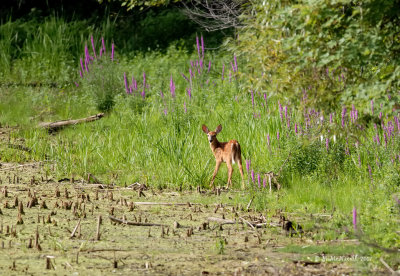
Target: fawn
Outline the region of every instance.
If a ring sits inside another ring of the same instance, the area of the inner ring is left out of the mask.
[[[241,155],[241,151],[240,144],[235,140],[231,140],[228,142],[219,142],[216,137],[218,133],[222,131],[222,127],[220,124],[215,131],[210,132],[208,128],[204,125],[202,125],[202,130],[207,134],[211,149],[214,155],[216,162],[215,170],[214,171],[210,185],[210,186],[214,188],[214,180],[217,174],[219,169],[222,162],[226,162],[228,169],[228,177],[227,188],[233,185],[231,180],[233,171],[232,164],[237,163],[239,168],[242,179],[242,187],[244,190],[244,180],[242,164]]]

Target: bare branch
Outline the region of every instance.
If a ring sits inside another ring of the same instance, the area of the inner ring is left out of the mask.
[[[245,8],[245,4],[249,2],[248,0],[192,0],[189,4],[182,2],[184,6],[184,13],[192,20],[197,23],[201,26],[208,31],[212,31],[225,29],[230,28],[237,28],[241,26],[239,16],[243,13]]]

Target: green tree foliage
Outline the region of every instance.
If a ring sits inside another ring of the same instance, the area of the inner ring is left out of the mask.
[[[266,88],[281,96],[302,98],[307,97],[309,104],[334,108],[339,104],[349,104],[355,102],[366,105],[373,99],[380,103],[386,103],[388,110],[398,101],[397,97],[400,84],[400,0],[388,0],[384,1],[372,0],[356,1],[346,0],[330,1],[326,0],[274,1],[254,3],[252,12],[242,18],[247,26],[240,30],[238,42],[230,44],[233,51],[245,58],[252,74],[249,78],[249,85],[255,88]]]

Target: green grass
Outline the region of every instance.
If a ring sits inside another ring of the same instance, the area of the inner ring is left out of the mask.
[[[20,162],[47,158],[55,161],[57,178],[70,177],[85,178],[90,172],[103,182],[121,185],[139,182],[157,188],[182,189],[208,188],[215,161],[200,125],[205,124],[211,129],[222,123],[223,129],[217,138],[221,141],[238,140],[242,146],[243,160],[251,159],[251,169],[260,174],[270,171],[279,172],[282,189],[271,194],[250,181],[250,173],[246,173],[247,192],[237,194],[231,201],[244,207],[254,195],[253,208],[258,210],[271,209],[307,213],[334,213],[334,219],[328,226],[339,231],[330,231],[315,238],[333,239],[343,235],[352,237],[352,209],[357,206],[360,226],[366,234],[381,241],[384,246],[399,247],[400,237],[393,232],[400,212],[392,196],[399,193],[399,176],[398,161],[391,161],[400,150],[397,135],[385,146],[376,146],[372,139],[376,133],[372,125],[367,125],[362,137],[362,146],[354,145],[357,129],[348,126],[343,130],[340,126],[340,111],[336,112],[335,125],[317,126],[301,135],[294,134],[294,123],[304,126],[302,111],[293,103],[287,103],[292,127],[287,129],[287,121],[281,119],[277,99],[268,98],[268,107],[264,105],[263,93],[269,91],[256,91],[254,107],[249,91],[241,90],[241,79],[229,81],[229,64],[233,57],[222,53],[207,53],[204,62],[212,61],[212,70],[195,77],[191,87],[192,99],[187,94],[188,84],[179,74],[188,76],[189,62],[198,59],[197,54],[170,47],[165,54],[157,52],[131,55],[116,54],[116,62],[96,61],[91,65],[91,73],[82,80],[79,77],[75,50],[66,49],[67,45],[91,42],[84,37],[73,38],[79,28],[74,29],[60,21],[44,23],[33,38],[34,30],[24,44],[25,54],[14,57],[9,53],[1,62],[12,61],[12,69],[2,71],[8,79],[46,83],[50,81],[63,82],[64,86],[0,86],[0,124],[18,126],[19,130],[10,135],[10,143],[17,143],[23,136],[25,145],[34,150],[31,154],[8,148],[5,141],[0,148],[0,160]],[[112,94],[113,108],[99,121],[70,127],[50,135],[36,127],[39,122],[83,117],[97,113],[98,102],[103,92]],[[126,94],[123,81],[124,72],[138,80],[141,89],[143,72],[146,72],[146,98]],[[319,142],[320,135],[328,136],[337,132],[337,143],[331,142],[329,150],[325,149],[325,142]],[[216,180],[216,185],[226,185],[227,171],[223,165]],[[235,190],[240,188],[240,179],[235,165],[233,180]],[[176,87],[176,98],[171,97],[169,88],[171,75]],[[225,79],[221,79],[222,63],[226,64]],[[14,23],[2,24],[3,31]],[[344,154],[347,146],[351,154]],[[383,131],[378,130],[382,141]],[[239,71],[243,64],[239,61]],[[164,98],[159,95],[162,90]]]

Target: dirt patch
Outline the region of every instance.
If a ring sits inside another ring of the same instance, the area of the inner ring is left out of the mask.
[[[179,274],[185,275],[202,274],[289,274],[296,275],[319,274],[353,274],[355,269],[344,263],[314,262],[315,256],[280,252],[277,250],[289,244],[307,244],[307,239],[298,236],[290,237],[279,225],[279,217],[271,217],[263,221],[263,215],[234,204],[221,203],[221,197],[210,192],[194,193],[161,192],[146,190],[144,186],[134,185],[130,188],[109,187],[67,179],[57,180],[51,173],[51,164],[37,162],[23,165],[7,163],[0,166],[1,201],[0,252],[0,269],[5,273],[27,273],[38,274],[58,272],[67,273],[79,272],[85,274],[131,273],[152,275]],[[136,226],[111,222],[109,216],[125,221],[141,224],[161,224],[165,226]],[[98,219],[100,215],[102,219],[98,241],[97,236]],[[215,202],[214,204],[201,203],[202,201]],[[238,222],[233,224],[224,224],[232,221]],[[214,217],[218,222],[209,221]]]

